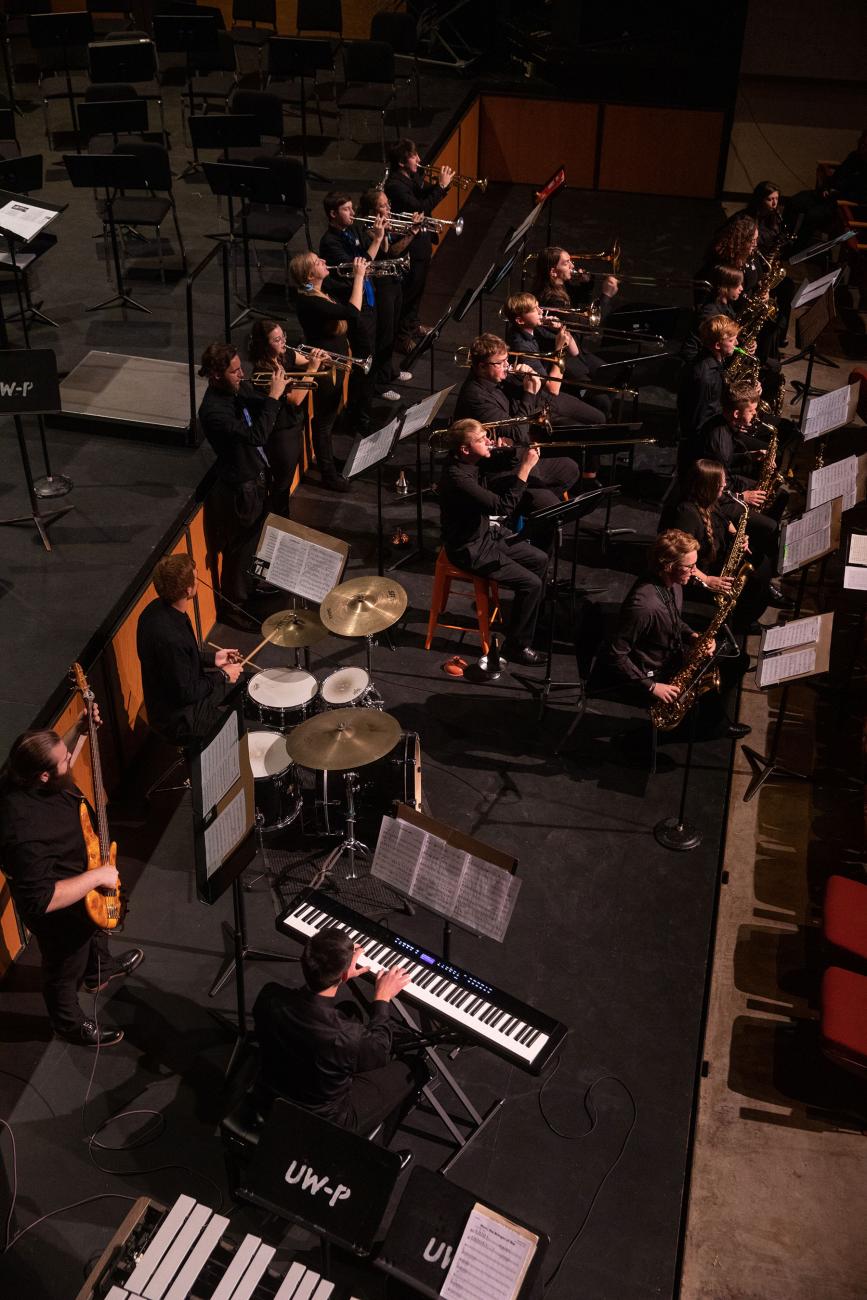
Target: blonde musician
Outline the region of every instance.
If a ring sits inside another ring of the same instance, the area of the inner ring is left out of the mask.
[[[71,771],[88,731],[85,712],[63,737],[53,730],[28,731],[16,737],[0,776],[0,859],[20,918],[37,939],[41,957],[42,991],[52,1028],[58,1036],[74,1044],[91,1047],[109,1047],[123,1040],[122,1029],[100,1025],[96,1013],[96,994],[117,978],[126,976],[136,969],[144,957],[141,948],[132,948],[115,957],[110,951],[104,930],[96,930],[84,907],[84,897],[92,888],[117,888],[118,872],[108,864],[89,871],[79,809],[84,797],[76,785]],[[90,997],[83,1009],[78,996],[81,987]],[[95,825],[95,813],[88,803],[91,823]],[[94,720],[99,722],[95,704]]]
[[[300,386],[287,388],[280,402],[280,411],[265,447],[271,470],[271,483],[267,508],[285,517],[289,516],[289,490],[301,457],[303,433],[309,390]],[[248,342],[248,357],[251,375],[265,376],[276,372],[279,368],[314,378],[326,359],[325,353],[318,349],[307,355],[288,350],[283,326],[273,320],[259,319],[253,324]]]
[[[582,424],[605,424],[605,413],[591,402],[592,398],[603,398],[610,404],[610,395],[589,393],[585,400],[561,389],[570,358],[578,358],[579,346],[566,326],[551,324],[546,327],[538,300],[530,293],[520,293],[509,297],[503,310],[507,320],[506,343],[516,360],[525,362],[543,379],[543,390],[550,406],[552,426]],[[563,361],[543,362],[540,356],[559,353]]]

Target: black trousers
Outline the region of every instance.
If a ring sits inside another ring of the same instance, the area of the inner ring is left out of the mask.
[[[264,517],[268,488],[263,473],[261,481],[235,485],[219,479],[207,501],[207,523],[209,539],[222,556],[220,592],[228,600],[242,605],[252,592],[252,582],[250,571]]]
[[[562,425],[584,424],[603,425],[606,421],[606,415],[604,411],[590,404],[589,400],[585,400],[571,393],[562,390],[558,395],[542,393],[543,399],[549,404],[551,425],[555,428]]]
[[[320,473],[325,477],[336,474],[332,440],[332,431],[340,404],[343,378],[343,371],[337,371],[333,380],[330,370],[324,368],[317,376],[317,388],[314,393],[313,412],[311,431],[312,447]]]
[[[366,1136],[383,1121],[391,1120],[384,1135],[384,1145],[388,1142],[398,1124],[407,1102],[411,1099],[424,1079],[415,1063],[396,1059],[377,1069],[359,1074],[353,1078],[350,1096],[352,1117],[348,1127]]]
[[[289,516],[289,490],[301,457],[304,416],[295,412],[306,412],[306,404],[298,408],[292,407],[282,411],[266,445],[266,452],[272,473],[272,480],[267,502],[267,509],[284,516]]]
[[[412,331],[419,323],[419,314],[421,301],[424,291],[431,258],[411,258],[409,272],[402,284],[402,300],[398,325],[398,334],[404,334]]]
[[[221,673],[216,672],[213,692],[203,699],[187,706],[160,723],[157,729],[160,736],[171,743],[187,748],[195,748],[198,742],[206,738],[219,722],[229,699],[240,688],[226,680]]]
[[[538,510],[546,509],[562,503],[564,492],[570,491],[580,478],[580,466],[569,457],[550,456],[540,460],[531,472],[520,505],[520,513],[526,517]],[[547,551],[553,539],[553,528],[549,523],[528,527],[529,540],[538,548]],[[496,492],[500,482],[511,483],[514,474],[510,473],[496,473],[485,478],[486,485]]]
[[[39,945],[42,961],[42,991],[51,1024],[57,1032],[74,1033],[88,1017],[79,1002],[78,989],[85,978],[105,977],[118,969],[118,963],[110,954],[105,932],[94,928],[85,915],[82,904],[47,914],[33,931]]]
[[[497,555],[484,563],[471,564],[462,550],[449,555],[449,559],[459,567],[492,579],[512,590],[513,595],[508,632],[509,640],[521,646],[531,645],[535,631],[548,561],[547,553],[530,543],[517,537],[497,542]]]
[[[389,387],[397,372],[392,356],[402,308],[402,288],[400,280],[379,279],[376,283],[377,302],[376,307],[376,335],[374,351],[374,364],[372,374],[375,387],[382,389]]]

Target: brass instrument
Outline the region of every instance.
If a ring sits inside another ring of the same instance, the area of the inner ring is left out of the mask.
[[[480,423],[480,427],[485,430],[516,426],[524,424],[534,424],[541,425],[551,428],[548,424],[548,410],[547,405],[543,405],[542,409],[536,414],[502,418],[502,420]],[[439,452],[447,449],[447,428],[433,431],[429,437],[428,444],[432,452]]]
[[[485,178],[476,178],[455,174],[452,178],[450,184],[461,190],[469,190],[476,186],[481,192],[485,192],[489,181]],[[442,167],[438,165],[429,165],[420,169],[425,177],[432,182],[437,182],[442,171]]]
[[[567,254],[577,270],[584,270],[583,263],[587,261],[599,261],[609,263],[612,273],[616,274],[619,267],[621,256],[621,249],[619,240],[615,239],[609,248],[598,251],[582,251]],[[532,253],[525,258],[524,265],[525,269],[531,261],[535,260],[537,253]]]
[[[665,339],[661,335],[632,330],[622,330],[602,325],[602,314],[599,304],[594,301],[587,309],[547,306],[540,307],[543,324],[550,328],[558,322],[581,333],[583,328],[588,332],[599,333],[604,337],[621,338],[640,343],[651,343],[661,348],[665,346]],[[500,315],[505,315],[501,309]]]
[[[459,217],[455,220],[449,220],[425,215],[420,222],[416,224],[413,213],[396,213],[389,217],[389,223],[406,223],[407,228],[415,227],[423,231],[430,231],[440,234],[445,232],[448,227],[453,227],[456,236],[460,236],[464,228],[464,217]]]
[[[365,271],[366,278],[398,278],[409,270],[410,260],[408,255],[396,258],[368,261]],[[340,278],[352,279],[355,273],[355,265],[353,261],[327,266],[328,272]]]
[[[287,377],[290,381],[286,388],[314,390],[318,386],[314,375],[307,372],[285,372]],[[256,388],[269,389],[275,372],[268,370],[254,372],[251,377],[250,381]]]
[[[657,439],[653,437],[648,437],[609,439],[601,437],[582,440],[556,440],[541,442],[532,442],[532,446],[538,449],[571,448],[595,448],[605,449],[613,447],[651,445],[656,445]],[[601,428],[605,426],[593,426]]]
[[[669,684],[679,688],[679,695],[668,705],[655,697],[650,708],[650,716],[653,724],[658,730],[669,731],[677,727],[700,696],[711,690],[720,690],[720,676],[717,664],[708,672],[702,673],[702,666],[711,652],[710,645],[729,616],[741,594],[752,569],[750,563],[744,563],[733,579],[731,590],[706,629],[692,644],[683,666],[674,676]]]
[[[323,352],[329,365],[339,370],[348,371],[355,367],[361,367],[363,374],[369,374],[373,364],[373,355],[363,358],[356,358],[340,353],[331,352],[324,349],[314,349],[311,345],[303,344],[297,344],[294,350],[303,355],[309,355],[315,350]]]

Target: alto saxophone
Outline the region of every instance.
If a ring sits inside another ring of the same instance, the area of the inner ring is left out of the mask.
[[[747,528],[749,513],[749,508],[745,503],[741,503],[743,507],[740,520],[728,555],[720,571],[719,577],[734,579],[740,569],[747,538]],[[715,602],[719,606],[726,604],[730,594],[722,590],[717,590],[713,593]]]
[[[649,710],[652,723],[658,730],[669,731],[677,727],[700,696],[710,690],[720,690],[720,676],[717,664],[708,672],[702,673],[702,666],[712,652],[710,646],[717,633],[729,616],[741,594],[752,569],[752,565],[747,562],[743,564],[733,579],[731,590],[727,595],[725,604],[718,609],[710,623],[701,636],[694,641],[683,667],[675,674],[670,684],[679,688],[679,695],[669,704],[655,698]]]

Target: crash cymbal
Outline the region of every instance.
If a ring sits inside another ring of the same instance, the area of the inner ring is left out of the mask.
[[[312,717],[297,725],[286,739],[291,759],[300,766],[318,770],[347,770],[364,766],[386,755],[397,743],[401,734],[401,724],[390,715],[369,708],[338,708]]]
[[[390,627],[400,618],[407,606],[407,594],[400,584],[390,578],[371,575],[349,580],[334,588],[323,600],[320,609],[323,624],[331,631],[345,637],[369,636]]]
[[[312,646],[328,635],[317,610],[302,609],[281,610],[266,619],[261,626],[262,636],[268,638],[273,645],[290,648],[299,648]]]

